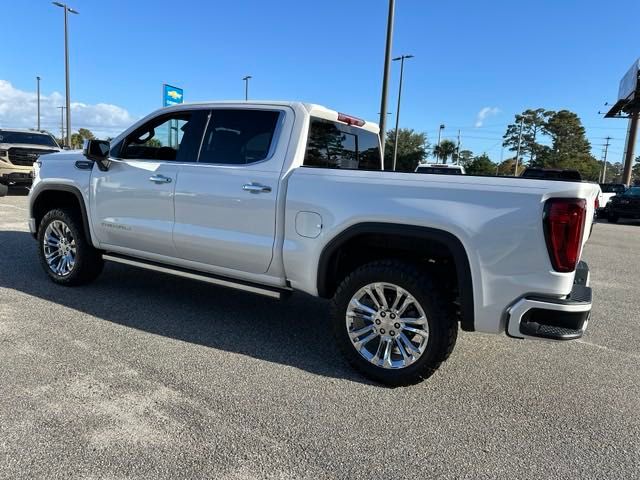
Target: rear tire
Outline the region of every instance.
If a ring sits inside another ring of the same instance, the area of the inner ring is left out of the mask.
[[[50,210],[43,218],[38,229],[38,249],[41,265],[52,281],[60,285],[71,286],[83,285],[91,282],[101,273],[104,263],[100,252],[93,247],[85,235],[82,220],[75,210],[64,208]]]
[[[608,214],[608,215],[607,219],[609,223],[618,223],[620,217],[614,214]]]
[[[390,386],[403,386],[417,383],[431,376],[452,352],[457,338],[457,322],[453,305],[445,301],[446,292],[440,292],[429,272],[422,270],[411,264],[396,260],[374,261],[358,268],[343,280],[335,293],[332,303],[332,319],[334,335],[341,351],[349,362],[367,377]],[[403,310],[406,301],[410,305]]]

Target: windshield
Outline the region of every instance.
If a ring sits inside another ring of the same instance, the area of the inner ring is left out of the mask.
[[[0,131],[0,143],[15,144],[27,144],[47,146],[59,148],[56,142],[50,135],[34,132],[22,132]]]
[[[640,187],[631,187],[622,194],[624,196],[640,197]]]

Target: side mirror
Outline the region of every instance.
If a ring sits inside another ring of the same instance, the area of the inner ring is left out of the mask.
[[[83,153],[86,158],[96,163],[101,171],[107,171],[110,166],[109,156],[110,144],[108,141],[102,140],[91,139],[89,140],[85,140],[83,148]]]

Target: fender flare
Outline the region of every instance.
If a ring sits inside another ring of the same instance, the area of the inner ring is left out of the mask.
[[[62,184],[46,184],[39,188],[36,194],[30,202],[29,213],[31,218],[35,218],[33,208],[41,194],[48,191],[59,191],[71,193],[76,197],[80,207],[83,224],[83,230],[88,241],[93,245],[89,223],[87,209],[84,200],[84,198],[79,188],[70,185]],[[36,228],[36,232],[33,236],[37,236],[37,225]]]
[[[418,240],[426,240],[438,242],[448,248],[453,257],[457,274],[461,305],[461,328],[466,331],[474,331],[474,305],[473,282],[468,255],[460,239],[449,232],[443,230],[419,226],[388,223],[368,222],[351,226],[344,230],[332,239],[323,249],[319,259],[317,271],[317,289],[320,297],[329,297],[329,287],[327,283],[328,270],[330,266],[330,261],[339,248],[351,239],[362,234],[375,234],[398,235],[414,238]]]

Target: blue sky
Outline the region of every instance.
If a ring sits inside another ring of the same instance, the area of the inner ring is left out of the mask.
[[[375,121],[379,110],[387,4],[386,0],[263,1],[259,0],[209,1],[67,0],[81,15],[70,17],[71,80],[73,108],[73,130],[85,125],[104,134],[115,134],[133,120],[161,106],[161,86],[164,81],[184,88],[186,101],[243,98],[243,75],[251,74],[250,97],[257,99],[288,99],[310,101]],[[640,17],[640,1],[626,0],[605,3],[600,0],[457,1],[397,0],[393,54],[410,53],[416,57],[407,61],[400,125],[425,132],[435,142],[439,123],[446,124],[445,136],[454,137],[462,129],[462,147],[478,152],[487,151],[494,160],[500,160],[502,134],[515,113],[527,108],[570,109],[581,115],[597,158],[605,135],[613,137],[609,160],[616,161],[622,157],[627,126],[625,120],[605,120],[597,113],[606,101],[615,101],[619,80],[640,52],[633,21]],[[62,11],[46,0],[0,0],[3,15],[2,58],[0,65],[0,125],[35,123],[35,75],[42,76],[43,126],[57,132],[64,82]],[[394,63],[388,110],[395,113],[398,65]],[[490,111],[480,127],[475,126],[483,108]],[[620,22],[629,19],[629,27]],[[388,119],[394,125],[394,113]]]

